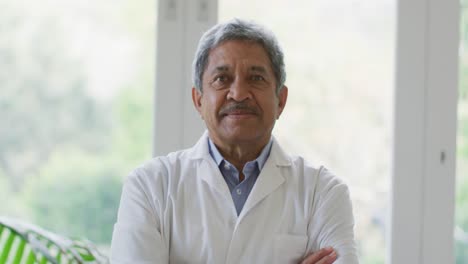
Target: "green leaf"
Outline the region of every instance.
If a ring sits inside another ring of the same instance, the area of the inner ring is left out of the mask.
[[[26,245],[26,241],[22,239],[21,239],[20,243],[17,249],[16,255],[13,261],[14,264],[19,263],[20,263],[21,259],[23,256],[24,250]]]
[[[6,242],[2,251],[2,255],[0,257],[0,263],[6,263],[7,260],[12,246],[16,235],[12,232],[9,236]]]
[[[0,238],[2,235],[6,237],[5,242],[0,247],[1,256],[0,257],[0,264],[7,263],[11,263],[15,264],[24,262],[24,256],[29,253],[26,262],[28,264],[33,264],[38,263],[42,264],[51,263],[107,263],[107,258],[98,251],[93,244],[86,240],[74,240],[48,231],[33,225],[25,223],[20,223],[10,219],[4,219],[0,218]],[[14,254],[14,262],[10,260]],[[19,245],[14,248],[15,242]]]

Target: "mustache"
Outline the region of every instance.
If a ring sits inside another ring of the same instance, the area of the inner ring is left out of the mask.
[[[245,112],[252,114],[258,114],[259,112],[257,108],[253,106],[251,106],[244,102],[231,102],[233,103],[229,103],[222,107],[219,112],[220,115],[226,115],[231,113],[232,112],[240,111]]]

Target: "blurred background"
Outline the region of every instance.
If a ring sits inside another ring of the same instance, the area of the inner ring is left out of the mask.
[[[39,2],[28,0],[0,0],[0,116],[2,123],[0,130],[0,215],[18,217],[65,235],[86,237],[98,244],[109,246],[120,197],[122,181],[130,170],[151,157],[152,121],[152,98],[154,87],[156,1],[105,0],[101,1],[61,0],[47,0]]]
[[[156,33],[158,0],[105,0],[95,1],[63,0],[0,0],[0,165],[0,215],[21,218],[67,236],[89,238],[105,250],[109,245],[119,203],[122,181],[130,171],[152,156],[153,98],[155,82],[158,77],[155,67],[157,44]],[[288,105],[275,130],[276,135],[287,151],[305,156],[313,165],[324,165],[350,185],[356,220],[356,232],[361,263],[385,263],[387,214],[389,207],[392,140],[396,11],[396,0],[351,1],[337,0],[293,1],[295,2],[257,0],[249,2],[249,8],[236,0],[220,0],[218,6],[220,22],[235,17],[253,19],[267,26],[276,33],[285,51],[289,93]],[[456,226],[454,233],[456,264],[468,263],[468,0],[462,0],[461,19],[457,156]]]

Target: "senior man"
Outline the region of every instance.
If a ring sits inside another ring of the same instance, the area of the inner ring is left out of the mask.
[[[324,264],[329,263],[351,264],[358,263],[353,229],[354,225],[352,209],[347,186],[324,168],[311,166],[303,158],[286,154],[272,135],[273,126],[286,105],[288,89],[284,84],[286,77],[282,50],[273,34],[261,26],[251,22],[235,19],[225,23],[216,25],[202,36],[194,60],[192,97],[194,105],[205,122],[207,130],[194,147],[152,159],[133,171],[125,181],[118,215],[113,235],[111,251],[111,263],[306,263]]]

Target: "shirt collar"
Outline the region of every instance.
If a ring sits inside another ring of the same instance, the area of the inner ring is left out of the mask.
[[[257,163],[259,170],[262,170],[270,154],[273,141],[271,138],[270,140],[267,144],[263,149],[260,154],[254,161]],[[219,167],[224,159],[224,158],[210,138],[208,136],[208,140],[209,152],[211,156]]]

